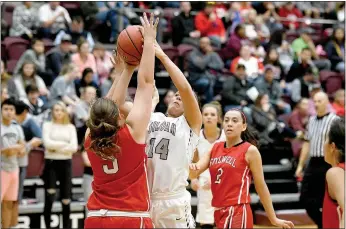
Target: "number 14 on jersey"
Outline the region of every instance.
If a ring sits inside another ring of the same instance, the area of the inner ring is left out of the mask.
[[[153,158],[153,154],[155,153],[160,155],[160,159],[163,160],[167,160],[169,151],[169,144],[170,140],[165,138],[162,138],[156,146],[154,147],[156,139],[157,138],[151,138],[149,141],[149,149],[147,152],[148,158]]]

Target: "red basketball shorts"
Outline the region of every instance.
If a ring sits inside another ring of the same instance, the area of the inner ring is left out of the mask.
[[[251,208],[249,204],[240,204],[242,205],[237,205],[223,208],[221,209],[215,210],[214,214],[215,222],[217,228],[253,228],[253,217]]]
[[[85,219],[84,229],[85,228],[135,228],[154,228],[152,221],[150,218],[138,217],[119,217],[115,216],[117,217],[89,217]]]

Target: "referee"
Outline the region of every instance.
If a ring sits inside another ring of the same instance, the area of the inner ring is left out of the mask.
[[[328,108],[329,100],[327,95],[323,92],[317,92],[314,97],[314,102],[317,115],[310,117],[305,137],[305,141],[302,148],[296,173],[296,177],[302,177],[302,172],[309,155],[310,156],[310,160],[305,171],[302,184],[300,199],[301,202],[305,208],[310,218],[317,224],[318,228],[322,228],[322,213],[321,209],[323,204],[323,200],[325,189],[325,176],[327,171],[330,167],[324,160],[323,146],[329,129],[333,120],[339,118],[334,114],[328,112]]]

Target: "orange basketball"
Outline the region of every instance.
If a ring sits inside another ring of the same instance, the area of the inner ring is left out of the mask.
[[[118,38],[117,49],[118,54],[123,58],[126,63],[133,65],[138,65],[140,62],[143,50],[143,40],[142,42],[143,37],[141,32],[140,30],[140,26],[129,26],[121,32]]]

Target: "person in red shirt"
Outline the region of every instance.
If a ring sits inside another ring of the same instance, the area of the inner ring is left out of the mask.
[[[345,90],[341,89],[342,90],[338,90],[335,94],[334,102],[332,104],[333,109],[334,107],[335,113],[339,116],[344,117],[345,115]]]
[[[202,159],[198,162],[190,165],[191,178],[197,176],[209,168],[211,177],[211,188],[213,196],[212,205],[215,209],[214,216],[217,228],[253,228],[253,218],[250,206],[250,195],[249,190],[252,177],[253,177],[256,190],[258,194],[269,219],[273,225],[283,228],[294,228],[293,222],[282,220],[277,218],[274,211],[269,191],[264,179],[261,156],[256,146],[258,137],[248,129],[245,114],[239,110],[233,109],[224,114],[223,127],[226,137],[226,141],[216,143],[210,151],[204,155]]]
[[[90,111],[90,117],[87,122],[88,128],[85,139],[85,147],[92,169],[94,177],[92,185],[93,191],[89,198],[87,205],[88,213],[85,223],[85,228],[154,228],[149,214],[150,206],[150,198],[147,177],[145,144],[147,129],[151,114],[152,106],[152,97],[154,86],[154,69],[155,51],[154,46],[158,21],[154,22],[154,17],[152,13],[149,22],[144,12],[144,16],[141,20],[143,26],[142,33],[144,37],[143,53],[138,73],[138,82],[136,94],[133,105],[125,121],[122,118],[125,113],[122,107],[116,104],[125,104],[126,91],[135,67],[127,65],[124,70],[120,81],[113,85],[107,97],[98,99],[93,104]]]
[[[344,191],[345,183],[345,119],[336,119],[332,123],[327,137],[324,146],[324,157],[326,162],[333,166],[327,171],[326,178],[326,186],[324,199],[323,203],[322,218],[322,222],[323,228],[344,228],[344,211],[345,189]]]
[[[225,43],[226,39],[226,33],[225,28],[221,19],[217,17],[216,13],[214,11],[214,6],[209,3],[205,6],[204,10],[198,13],[195,18],[195,24],[196,30],[200,31],[201,35],[201,37],[209,37],[214,45],[220,48],[222,43]]]
[[[292,30],[298,29],[300,24],[297,20],[298,19],[303,17],[303,16],[301,12],[298,8],[296,8],[293,2],[287,2],[280,8],[278,13],[280,17],[283,17],[287,19],[287,20],[282,22],[285,27]]]

